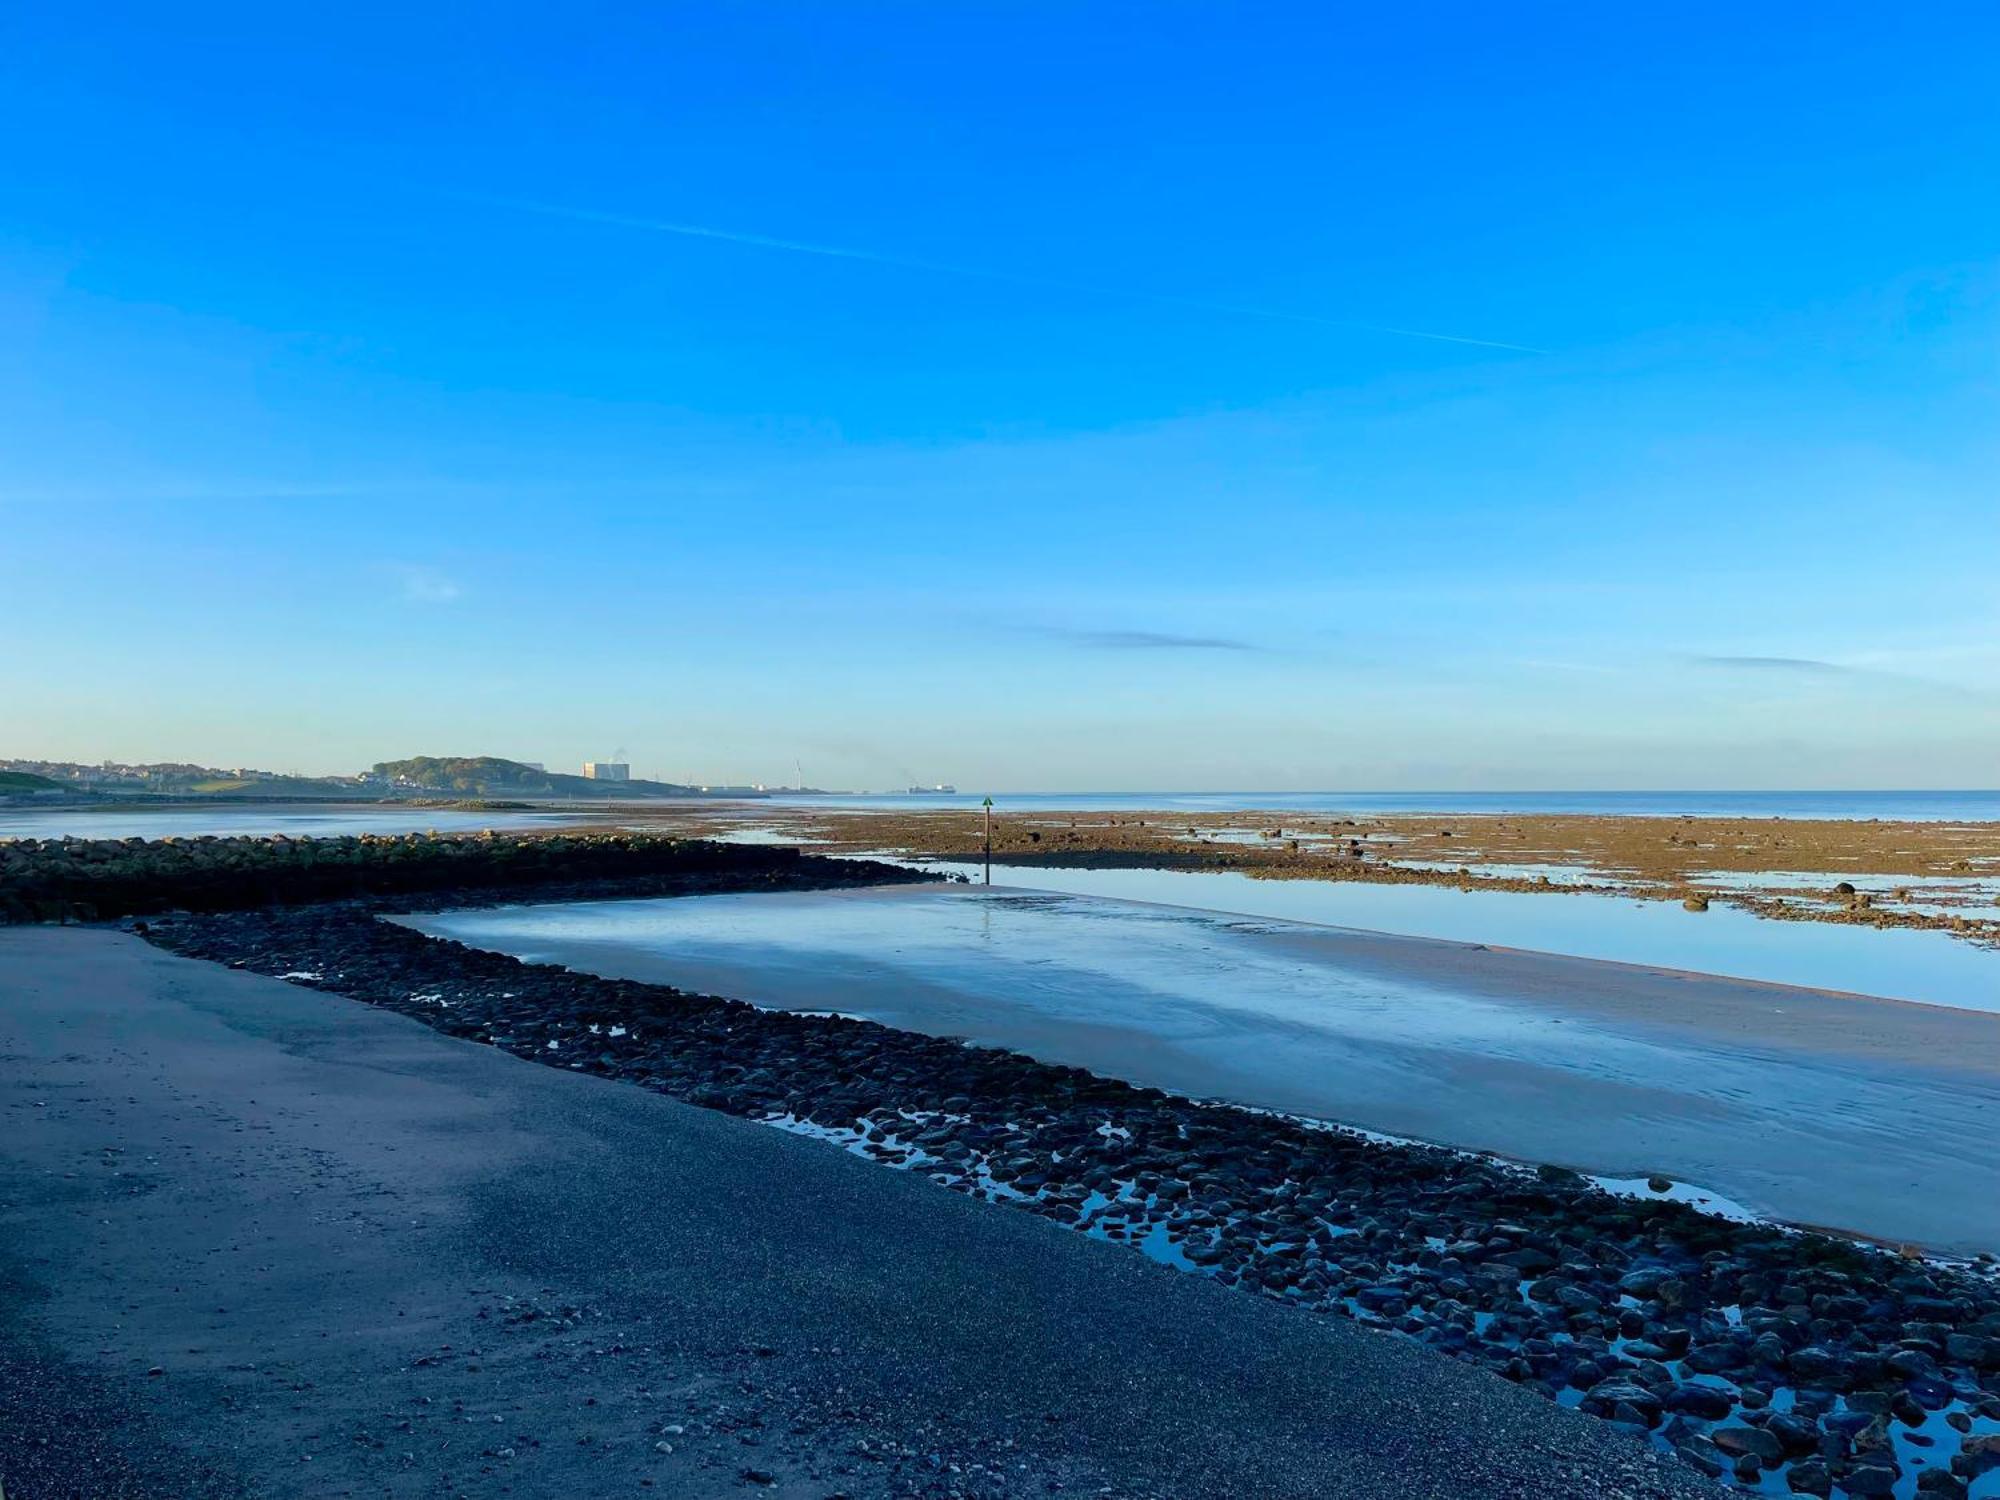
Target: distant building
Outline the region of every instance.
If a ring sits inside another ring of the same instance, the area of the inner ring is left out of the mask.
[[[583,766],[582,775],[589,779],[607,781],[630,781],[630,763],[598,762],[586,762]]]

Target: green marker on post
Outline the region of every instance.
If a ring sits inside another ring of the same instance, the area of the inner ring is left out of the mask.
[[[983,805],[985,816],[985,876],[984,883],[990,887],[991,882],[993,798],[989,795],[984,798]]]

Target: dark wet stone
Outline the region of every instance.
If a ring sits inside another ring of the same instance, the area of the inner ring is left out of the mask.
[[[1952,1472],[1969,1480],[1978,1478],[2000,1467],[2000,1434],[1982,1434],[1964,1438],[1959,1453],[1953,1457],[1950,1465]]]
[[[1690,1369],[1702,1374],[1724,1374],[1742,1369],[1745,1363],[1742,1351],[1732,1344],[1718,1342],[1696,1345],[1688,1350],[1684,1360]]]
[[[1734,1425],[1716,1428],[1710,1435],[1710,1439],[1720,1451],[1733,1458],[1749,1455],[1766,1464],[1775,1464],[1783,1458],[1783,1448],[1777,1439],[1762,1429],[1746,1426]]]
[[[1831,1496],[1832,1480],[1827,1465],[1817,1460],[1807,1460],[1792,1465],[1786,1472],[1785,1477],[1788,1488],[1794,1493],[1823,1497]]]
[[[1889,1416],[1886,1412],[1872,1418],[1866,1426],[1853,1434],[1852,1443],[1857,1455],[1888,1455],[1894,1452],[1894,1439],[1891,1433]]]
[[[1696,1383],[1678,1385],[1668,1392],[1664,1403],[1667,1409],[1707,1420],[1715,1420],[1728,1416],[1734,1408],[1734,1402],[1728,1393],[1715,1387]]]
[[[1917,1349],[1902,1349],[1891,1352],[1883,1360],[1884,1367],[1892,1373],[1908,1379],[1935,1375],[1937,1369],[1936,1362],[1929,1354]]]
[[[1980,1369],[2000,1368],[2000,1339],[1964,1333],[1951,1333],[1946,1336],[1944,1342],[1945,1353],[1954,1361]]]
[[[1932,1468],[1924,1470],[1918,1477],[1916,1488],[1918,1494],[1932,1500],[1966,1500],[1969,1491],[1968,1482],[1947,1470]]]
[[[1858,1463],[1841,1474],[1838,1481],[1843,1492],[1854,1500],[1871,1500],[1875,1497],[1893,1496],[1899,1472],[1895,1467],[1879,1463]]]
[[[1809,1418],[1794,1412],[1782,1412],[1773,1415],[1765,1425],[1765,1431],[1775,1438],[1787,1454],[1796,1455],[1812,1452],[1819,1442],[1819,1430],[1817,1424]]]
[[[1709,1477],[1720,1477],[1727,1465],[1723,1455],[1705,1437],[1695,1434],[1683,1438],[1675,1444],[1674,1450],[1678,1457]]]
[[[1834,1352],[1815,1346],[1810,1346],[1790,1352],[1788,1363],[1791,1373],[1800,1381],[1813,1382],[1833,1379],[1845,1374],[1846,1361]]]

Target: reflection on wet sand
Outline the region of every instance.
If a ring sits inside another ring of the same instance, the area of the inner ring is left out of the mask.
[[[1046,892],[946,887],[502,908],[406,919],[422,931],[592,972],[674,984],[787,1008],[842,1011],[906,1028],[1007,1047],[1143,1083],[1601,1173],[1666,1172],[1785,1219],[1962,1250],[2000,1246],[2000,1020],[1986,1014],[1557,956]]]

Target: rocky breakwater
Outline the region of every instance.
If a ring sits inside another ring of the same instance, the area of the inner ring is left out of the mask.
[[[1771,1494],[1982,1498],[2000,1486],[2000,1290],[1985,1265],[1945,1266],[1840,1239],[1705,1215],[1661,1195],[1613,1196],[1572,1173],[1370,1138],[1324,1125],[1185,1099],[1007,1053],[833,1016],[802,1016],[635,982],[600,979],[429,938],[347,906],[184,917],[152,926],[151,937],[176,951],[294,979],[415,1016],[444,1031],[551,1065],[594,1072],[832,1142],[881,1162],[1136,1249],[1183,1270],[1317,1313],[1349,1316],[1421,1341],[1611,1422],[1709,1473]]]
[[[872,862],[803,856],[795,848],[743,846],[634,833],[488,834],[460,836],[421,834],[313,838],[233,837],[24,840],[0,841],[0,922],[91,921],[178,911],[202,912],[335,901],[427,901],[435,905],[523,899],[558,900],[681,894],[693,890],[801,889],[834,884],[881,883],[935,878]]]

